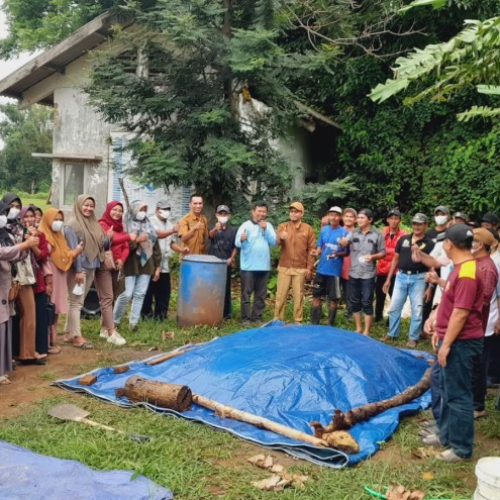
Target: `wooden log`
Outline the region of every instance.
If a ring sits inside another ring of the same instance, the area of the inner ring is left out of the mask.
[[[169,353],[149,361],[145,363],[145,364],[149,366],[153,366],[183,354],[188,351],[188,349],[184,349],[184,350],[177,351]]]
[[[248,423],[260,428],[265,429],[290,438],[308,443],[318,447],[329,447],[328,443],[324,440],[270,420],[217,402],[205,397],[193,393],[193,402],[198,405],[212,410],[222,418],[229,418]]]
[[[129,365],[121,365],[113,368],[113,373],[116,374],[120,374],[128,372],[130,369]]]
[[[406,404],[417,398],[429,389],[431,384],[430,380],[432,368],[428,368],[418,383],[409,387],[401,393],[388,399],[364,405],[353,409],[344,413],[339,410],[335,410],[331,423],[325,428],[317,422],[311,423],[315,430],[315,435],[321,437],[325,433],[341,430],[345,430],[349,429],[358,423],[364,421],[389,409]]]
[[[77,380],[80,385],[90,386],[97,382],[97,376],[93,375],[86,375]]]
[[[189,410],[192,402],[192,394],[189,387],[180,385],[163,383],[157,381],[144,379],[137,376],[132,376],[127,379],[124,389],[124,395],[132,402],[146,402],[161,407],[183,412]]]

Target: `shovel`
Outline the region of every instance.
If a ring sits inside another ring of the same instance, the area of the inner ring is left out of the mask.
[[[49,409],[48,414],[53,417],[57,418],[61,420],[72,421],[84,423],[91,426],[118,433],[123,435],[127,435],[133,442],[146,442],[150,440],[148,436],[133,434],[128,434],[121,430],[116,429],[112,427],[95,422],[86,418],[91,413],[71,404],[59,404]]]

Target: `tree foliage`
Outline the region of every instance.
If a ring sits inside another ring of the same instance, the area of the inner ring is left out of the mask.
[[[0,137],[4,143],[4,147],[0,151],[0,188],[5,189],[17,189],[33,193],[40,191],[48,191],[51,183],[51,160],[31,157],[33,152],[48,153],[52,151],[51,110],[41,106],[33,106],[30,110],[24,111],[19,110],[15,104],[0,105],[0,112],[5,116],[0,123]]]

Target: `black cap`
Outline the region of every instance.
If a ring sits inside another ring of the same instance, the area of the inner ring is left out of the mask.
[[[231,213],[229,207],[226,205],[219,205],[216,210],[216,213],[226,212],[230,214]]]
[[[401,218],[401,212],[399,210],[395,208],[396,209],[391,209],[388,213],[387,218],[394,215],[400,218]]]
[[[456,244],[466,244],[471,246],[474,237],[473,230],[466,224],[461,223],[459,224],[455,224],[448,228],[445,232],[445,238]]]
[[[498,225],[500,221],[499,217],[494,213],[489,212],[485,214],[484,214],[482,218],[479,221],[479,223],[486,222],[486,223],[490,223],[494,225]]]
[[[461,219],[466,223],[470,222],[469,221],[469,218],[467,214],[459,211],[459,212],[454,213],[454,214],[453,218],[458,219],[456,218]]]

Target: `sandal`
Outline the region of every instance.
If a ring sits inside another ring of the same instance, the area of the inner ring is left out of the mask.
[[[12,383],[8,378],[9,377],[4,376],[0,376],[0,385],[8,385]]]
[[[77,348],[85,350],[89,350],[94,349],[94,348],[93,344],[87,341],[86,341],[79,345],[73,344],[74,347]]]
[[[474,413],[474,418],[475,420],[486,417],[487,415],[487,414],[486,410],[475,410]]]
[[[62,350],[59,346],[54,345],[54,346],[49,347],[48,353],[52,355],[59,354],[63,351]]]

